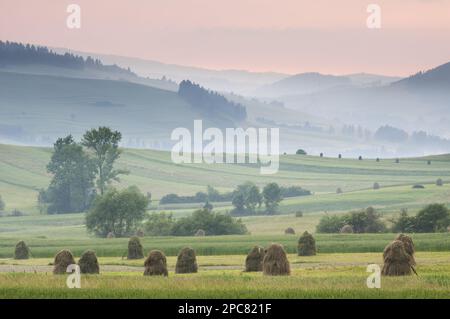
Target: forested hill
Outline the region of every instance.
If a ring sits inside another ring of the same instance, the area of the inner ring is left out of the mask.
[[[178,95],[199,111],[209,116],[213,116],[218,114],[222,114],[228,116],[237,121],[242,121],[246,119],[247,115],[246,109],[243,105],[227,100],[224,96],[206,89],[190,81],[186,80],[180,83],[179,88]]]
[[[104,65],[100,60],[89,57],[85,58],[70,53],[60,54],[54,52],[45,47],[6,41],[6,42],[0,41],[0,67],[19,65],[29,65],[34,64],[50,66],[77,70],[90,69],[117,74],[121,74],[129,76],[137,76],[128,68],[127,70],[116,65]]]

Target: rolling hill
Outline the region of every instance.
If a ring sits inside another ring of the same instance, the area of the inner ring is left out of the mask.
[[[246,181],[252,181],[261,187],[270,182],[276,182],[284,186],[296,185],[311,190],[315,195],[288,199],[282,202],[281,212],[291,212],[300,209],[308,213],[316,212],[349,210],[373,205],[379,207],[398,209],[402,207],[418,207],[428,202],[446,202],[450,193],[449,186],[440,187],[434,186],[436,179],[441,178],[450,183],[450,165],[449,156],[433,156],[431,165],[427,165],[427,160],[421,158],[405,159],[396,164],[394,160],[383,160],[379,162],[372,160],[364,160],[321,158],[309,156],[286,155],[281,157],[280,170],[276,175],[260,175],[259,168],[246,165],[218,164],[172,164],[169,152],[147,150],[125,149],[118,163],[118,167],[129,169],[130,174],[122,177],[120,187],[136,185],[144,192],[150,192],[155,200],[168,193],[176,193],[182,195],[192,195],[199,191],[205,191],[207,185],[212,185],[220,191],[230,191],[237,185]],[[38,190],[48,186],[50,177],[46,172],[46,167],[51,155],[51,149],[47,148],[0,145],[0,194],[6,203],[8,211],[18,209],[28,213],[37,212],[37,198]],[[426,184],[426,188],[422,190],[414,190],[410,187],[416,183]],[[187,207],[173,207],[181,213],[191,210],[193,206]],[[378,192],[371,189],[375,181],[383,186]],[[338,187],[343,189],[344,194],[335,194]],[[217,206],[227,208],[228,202]]]

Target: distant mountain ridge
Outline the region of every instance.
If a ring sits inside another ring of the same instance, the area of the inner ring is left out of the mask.
[[[392,84],[394,86],[408,87],[416,89],[418,88],[427,89],[447,89],[450,93],[450,62],[448,62],[431,69],[424,72],[419,72],[409,77]]]
[[[343,88],[362,87],[380,87],[394,82],[400,79],[399,77],[391,77],[387,76],[361,73],[346,75],[331,75],[314,72],[303,73],[285,78],[269,85],[266,85],[254,91],[254,95],[275,98],[284,96],[304,94],[310,94],[331,89]]]

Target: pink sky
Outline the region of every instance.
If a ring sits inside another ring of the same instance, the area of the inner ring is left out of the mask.
[[[97,0],[0,0],[0,39],[69,48],[75,50],[137,57],[171,63],[197,66],[218,69],[244,69],[254,71],[277,71],[291,73],[314,71],[337,74],[364,72],[398,75],[407,75],[450,61],[450,0],[338,0],[270,0],[137,0],[119,1]],[[380,4],[382,11],[382,28],[377,30],[366,28],[367,5],[371,3]],[[66,6],[72,3],[81,5],[82,26],[80,30],[68,29],[65,23],[67,17]]]

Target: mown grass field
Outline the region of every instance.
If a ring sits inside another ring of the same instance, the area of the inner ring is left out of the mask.
[[[252,181],[261,186],[272,181],[284,186],[297,185],[313,191],[313,195],[282,200],[278,215],[242,217],[249,231],[248,235],[232,236],[181,237],[143,237],[142,242],[146,253],[153,249],[160,249],[168,256],[169,278],[143,278],[142,273],[143,260],[131,261],[122,258],[126,252],[128,238],[103,239],[94,237],[86,232],[83,214],[51,215],[40,214],[37,205],[37,192],[48,185],[50,177],[46,172],[45,167],[51,155],[51,149],[0,145],[0,194],[6,203],[6,212],[18,209],[28,214],[20,217],[0,216],[0,298],[240,298],[450,298],[450,233],[412,234],[416,246],[419,277],[395,278],[383,278],[382,289],[367,289],[366,284],[366,265],[372,263],[382,264],[381,255],[384,248],[396,234],[314,234],[319,255],[311,257],[299,257],[295,255],[298,237],[305,229],[314,233],[317,223],[324,214],[338,213],[375,206],[386,223],[404,207],[412,214],[429,203],[450,203],[450,156],[430,156],[431,165],[427,165],[428,158],[402,159],[399,164],[389,158],[382,161],[322,158],[290,155],[282,156],[279,173],[271,176],[259,175],[259,168],[242,165],[174,165],[168,152],[125,149],[118,165],[131,171],[117,187],[136,185],[144,192],[152,192],[154,201],[151,209],[172,211],[176,218],[190,213],[197,205],[177,205],[158,207],[157,199],[168,193],[191,195],[211,185],[221,191],[229,191],[242,182]],[[61,249],[70,249],[77,258],[88,249],[95,250],[104,269],[100,276],[82,276],[82,290],[66,289],[64,276],[51,276],[51,263],[54,255]],[[245,256],[254,245],[266,246],[274,242],[282,244],[288,252],[292,270],[291,277],[266,277],[259,273],[251,274],[242,272]],[[174,275],[173,270],[177,254],[185,245],[196,249],[200,270],[197,275]],[[25,261],[12,260],[14,247],[18,240],[25,240],[31,249],[32,258]],[[230,203],[215,204],[215,211],[230,210]],[[297,235],[284,235],[286,227],[293,227]],[[437,178],[442,178],[446,184],[441,187],[434,185]],[[293,213],[299,210],[305,212],[302,218],[296,218]],[[381,190],[372,190],[373,182],[381,183]],[[412,189],[412,184],[422,183],[425,189]],[[338,187],[343,189],[344,194],[335,194]]]
[[[144,277],[140,268],[136,271],[119,271],[105,272],[98,275],[81,276],[81,289],[67,289],[66,284],[66,276],[55,276],[48,273],[0,273],[0,298],[182,298],[354,298],[449,298],[450,282],[450,255],[441,253],[417,253],[419,277],[414,276],[395,278],[382,277],[381,289],[369,289],[366,285],[367,276],[366,267],[368,263],[379,263],[381,259],[380,254],[322,254],[312,257],[301,257],[289,255],[292,268],[291,277],[268,277],[258,273],[246,273],[239,269],[204,269],[211,265],[235,264],[242,265],[244,256],[211,257],[199,258],[200,271],[196,274],[178,275],[173,273],[174,258],[169,258],[169,278],[151,277]],[[114,262],[110,259],[99,259],[102,266]],[[142,266],[143,260],[131,262],[137,266]]]
[[[267,246],[272,243],[278,243],[283,244],[286,250],[291,253],[296,252],[298,236],[290,235],[234,235],[229,236],[185,237],[145,237],[141,241],[145,251],[149,251],[153,249],[159,249],[169,256],[176,256],[181,248],[189,246],[195,249],[198,255],[231,255],[240,254],[245,255],[255,245]],[[35,237],[22,237],[29,245],[33,257],[52,257],[61,249],[70,249],[76,256],[80,256],[85,250],[92,249],[101,257],[120,257],[126,254],[128,238],[106,239],[94,238],[86,239],[46,239]],[[382,252],[385,246],[395,238],[395,234],[388,233],[386,234],[315,234],[316,244],[319,253]],[[450,233],[439,233],[435,234],[414,234],[413,238],[418,251],[450,251]],[[13,255],[14,247],[18,240],[17,238],[9,238],[1,237],[0,242],[0,257],[7,258]]]

